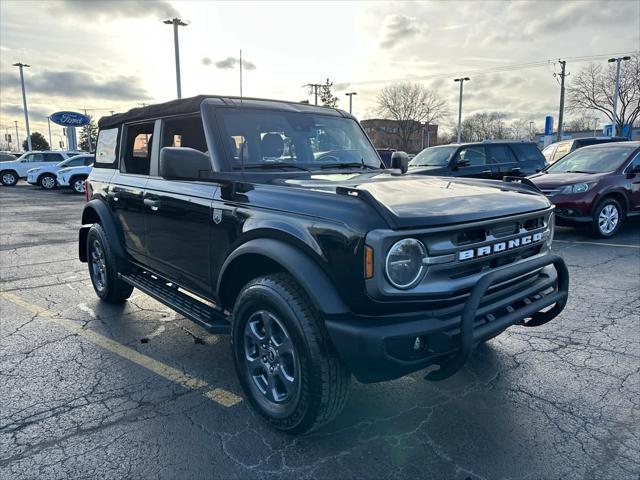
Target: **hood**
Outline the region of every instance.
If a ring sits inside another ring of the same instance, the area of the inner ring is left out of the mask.
[[[413,228],[454,224],[488,219],[542,210],[550,207],[550,202],[541,194],[528,187],[499,181],[459,178],[411,175],[395,176],[385,173],[378,174],[343,176],[344,180],[335,182],[323,180],[322,175],[315,175],[304,181],[287,181],[286,184],[352,196],[360,196],[361,200],[371,204],[393,228]],[[339,180],[330,177],[326,180]]]
[[[579,183],[585,183],[597,181],[609,173],[601,173],[595,174],[591,173],[587,174],[583,173],[546,173],[542,172],[528,177],[534,184],[540,188],[552,188]]]

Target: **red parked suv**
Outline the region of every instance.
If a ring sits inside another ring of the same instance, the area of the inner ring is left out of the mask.
[[[628,217],[640,215],[640,141],[602,144],[582,148],[573,152],[547,168],[542,172],[529,177],[536,185],[556,206],[556,223],[563,225],[591,224],[595,236],[601,238],[611,237],[618,231],[623,221]]]

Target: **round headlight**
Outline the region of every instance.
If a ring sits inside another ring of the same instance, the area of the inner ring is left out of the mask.
[[[413,287],[423,276],[425,269],[423,261],[427,254],[426,248],[419,240],[408,238],[396,242],[390,249],[387,255],[385,265],[386,276],[391,284],[395,287],[401,289],[407,289]]]

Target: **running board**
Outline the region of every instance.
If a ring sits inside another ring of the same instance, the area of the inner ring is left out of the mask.
[[[222,311],[180,291],[177,286],[146,272],[138,272],[125,275],[120,273],[118,275],[122,280],[143,292],[187,318],[193,321],[208,331],[215,334],[231,334],[231,325],[229,319]]]

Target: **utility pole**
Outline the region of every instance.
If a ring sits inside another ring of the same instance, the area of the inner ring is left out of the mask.
[[[318,104],[318,89],[323,85],[319,84],[310,84],[312,83],[303,85],[303,87],[308,87],[309,91],[310,94],[313,89],[313,91],[315,98],[314,104],[317,106]]]
[[[595,138],[596,134],[597,127],[598,121],[598,117],[593,117],[594,123],[593,135]]]
[[[613,110],[612,112],[614,128],[614,135],[619,135],[621,132],[622,125],[620,125],[620,130],[618,127],[617,107],[617,103],[619,95],[620,79],[620,74],[621,62],[630,60],[631,58],[629,55],[624,57],[612,58],[608,59],[608,62],[611,63],[616,62],[616,79],[614,95],[613,100]]]
[[[533,140],[533,126],[534,122],[533,121],[529,121],[529,128],[530,140]]]
[[[458,123],[457,130],[457,143],[461,143],[461,123],[462,107],[463,89],[463,85],[465,81],[469,81],[471,79],[468,77],[462,77],[454,79],[454,82],[460,82],[459,101]]]
[[[174,37],[175,61],[176,76],[177,92],[177,98],[181,100],[181,87],[180,64],[179,51],[178,28],[180,26],[187,26],[187,23],[183,22],[180,18],[174,18],[163,21],[164,24],[173,25]]]
[[[242,51],[240,48],[239,55],[239,71],[240,91],[240,97],[242,103],[243,93],[243,87],[242,68]]]
[[[349,113],[352,114],[352,97],[355,95],[357,95],[357,92],[349,92],[344,94],[349,97]]]
[[[16,146],[17,144],[16,152],[19,152],[20,146],[18,128],[18,123],[16,119],[14,122],[15,123],[16,137]]]
[[[32,145],[31,141],[28,114],[26,95],[24,79],[23,70],[24,67],[30,67],[30,65],[19,62],[12,65],[14,66],[18,66],[20,71],[21,84],[22,90],[23,104],[27,137],[28,152],[32,150]]]
[[[566,67],[566,61],[559,60],[561,67],[561,71],[560,75],[561,81],[560,86],[561,84],[560,103],[559,114],[557,134],[557,141],[561,141],[562,137],[563,127],[564,101],[565,93],[565,77],[568,75],[565,73]]]

